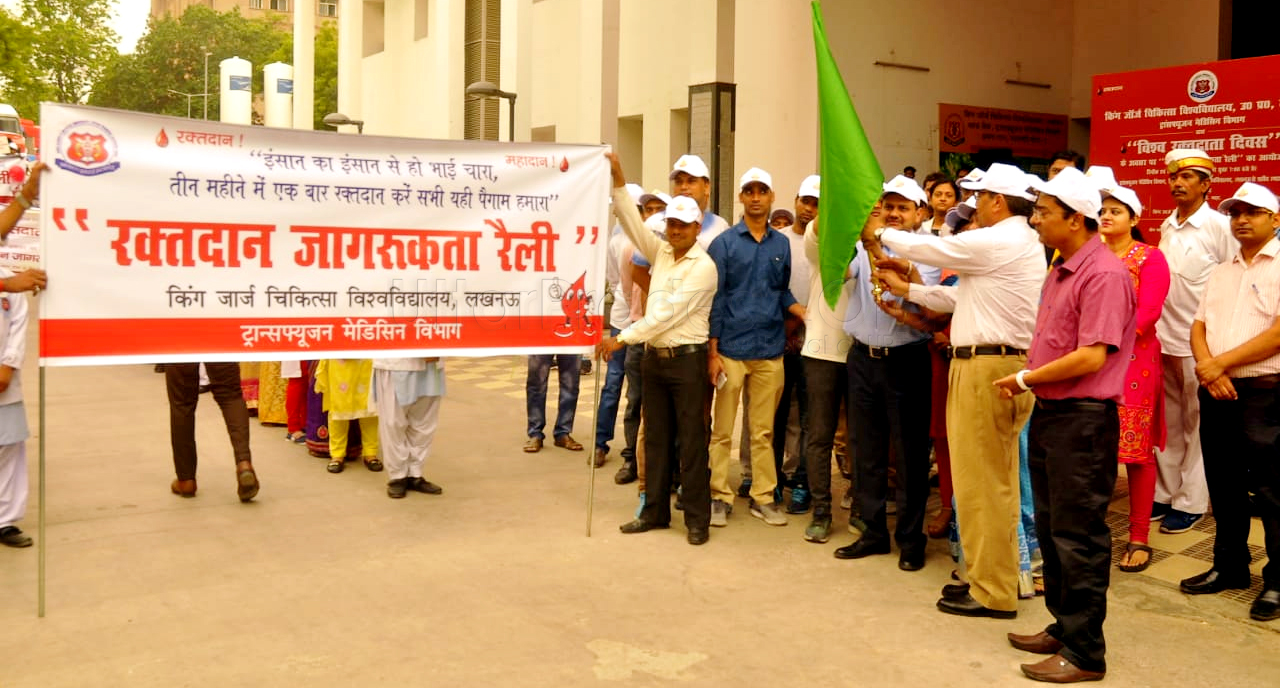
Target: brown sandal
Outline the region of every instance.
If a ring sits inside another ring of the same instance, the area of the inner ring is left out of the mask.
[[[1131,562],[1133,554],[1137,552],[1145,552],[1146,558],[1141,564],[1123,563],[1116,565],[1120,570],[1126,572],[1140,572],[1146,570],[1151,563],[1152,555],[1152,550],[1150,546],[1144,543],[1130,542],[1126,546],[1126,550],[1125,559]]]
[[[954,514],[953,509],[949,507],[943,507],[939,512],[926,526],[926,532],[928,537],[936,539],[946,537]]]

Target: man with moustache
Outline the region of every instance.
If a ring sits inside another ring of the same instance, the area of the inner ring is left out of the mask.
[[[855,482],[857,505],[865,526],[858,541],[834,551],[835,558],[854,559],[890,552],[890,536],[887,524],[887,499],[902,497],[897,509],[897,523],[893,538],[900,548],[899,569],[917,571],[924,567],[926,538],[923,530],[929,491],[929,419],[931,367],[927,346],[932,334],[901,323],[881,309],[873,292],[872,258],[882,259],[886,254],[872,235],[863,234],[863,249],[857,253],[848,271],[852,285],[845,329],[852,339],[846,361],[848,423],[855,449]],[[928,200],[916,181],[900,175],[883,186],[880,215],[887,227],[913,233],[919,228],[920,209]],[[941,271],[923,264],[915,267],[923,284],[936,285]],[[891,458],[897,461],[899,494],[890,495],[888,473]]]
[[[1170,192],[1178,208],[1161,224],[1159,249],[1167,258],[1171,275],[1170,289],[1156,330],[1162,351],[1167,436],[1165,450],[1157,452],[1157,482],[1151,520],[1162,520],[1160,531],[1169,534],[1185,532],[1201,519],[1209,504],[1199,437],[1200,417],[1198,395],[1199,387],[1190,342],[1191,326],[1210,274],[1217,264],[1231,259],[1240,246],[1231,235],[1226,218],[1206,204],[1215,165],[1204,151],[1196,149],[1174,149],[1166,155]]]
[[[613,207],[627,235],[652,266],[652,288],[644,316],[615,336],[604,337],[597,347],[597,355],[604,359],[624,345],[645,344],[642,368],[644,391],[645,457],[645,500],[637,518],[620,526],[621,533],[632,534],[670,527],[671,462],[678,458],[688,543],[701,546],[709,539],[710,496],[705,411],[709,389],[706,380],[708,349],[709,314],[716,287],[716,265],[696,241],[701,211],[693,199],[677,195],[666,208],[666,241],[662,240],[643,226],[638,210],[628,200],[621,163],[615,154],[609,153],[613,183]]]

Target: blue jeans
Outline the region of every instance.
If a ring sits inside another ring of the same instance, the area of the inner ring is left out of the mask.
[[[569,434],[572,430],[578,401],[581,357],[576,354],[529,355],[526,389],[528,436],[545,439],[544,429],[546,424],[546,400],[550,370],[553,359],[557,362],[559,381],[559,405],[553,437],[559,438]]]
[[[608,361],[606,375],[597,412],[596,437],[596,448],[607,453],[609,449],[608,444],[614,436],[624,377],[627,347],[623,346],[613,353]],[[615,336],[621,331],[611,327],[611,335]]]

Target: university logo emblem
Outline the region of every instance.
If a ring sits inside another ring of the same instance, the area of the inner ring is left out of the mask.
[[[120,167],[117,143],[110,131],[96,122],[80,121],[67,126],[59,135],[57,145],[57,156],[55,163],[58,167],[83,176],[94,176],[115,171]]]
[[[954,113],[948,116],[943,126],[943,142],[947,145],[953,147],[959,147],[965,143],[965,125],[963,120],[960,115]]]
[[[1207,102],[1215,96],[1218,89],[1219,83],[1217,76],[1210,70],[1201,70],[1192,75],[1188,82],[1187,91],[1188,95],[1194,102],[1201,103]]]

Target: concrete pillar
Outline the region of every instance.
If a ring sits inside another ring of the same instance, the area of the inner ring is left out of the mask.
[[[337,111],[357,120],[363,120],[363,25],[363,0],[349,0],[339,5],[338,28],[338,58]]]
[[[314,67],[315,41],[315,25],[317,9],[316,0],[294,0],[293,64],[294,68],[294,95],[293,128],[311,130],[314,124],[314,105],[315,71]]]

